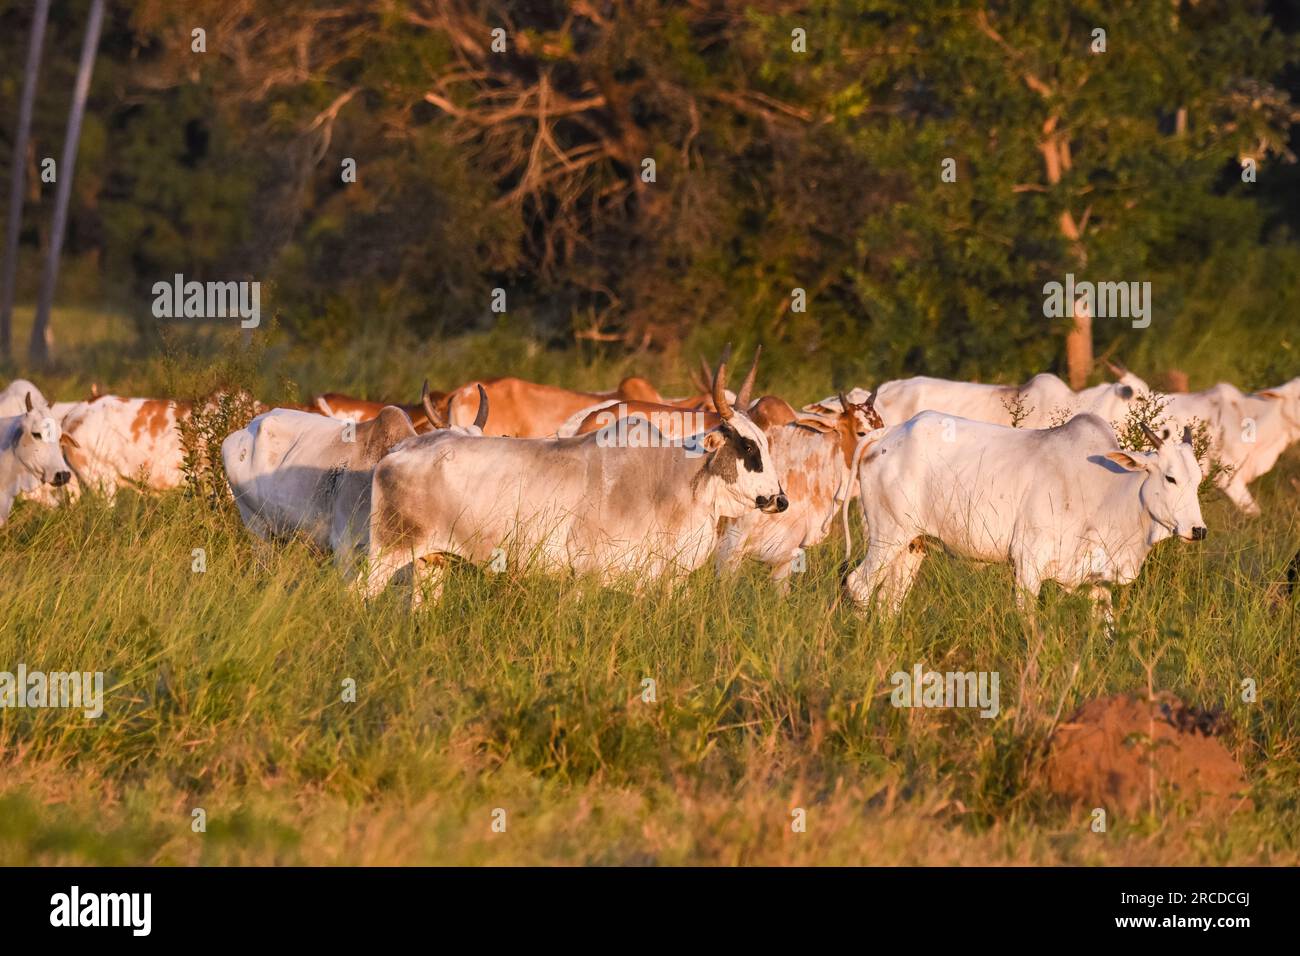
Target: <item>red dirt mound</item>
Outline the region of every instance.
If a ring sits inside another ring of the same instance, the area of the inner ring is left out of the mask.
[[[1049,791],[1070,801],[1104,809],[1111,814],[1134,814],[1150,806],[1154,792],[1156,806],[1170,806],[1170,801],[1217,814],[1254,809],[1247,796],[1242,767],[1215,736],[1224,728],[1218,714],[1189,707],[1171,694],[1159,694],[1154,700],[1128,695],[1116,695],[1088,702],[1052,735],[1045,771]]]

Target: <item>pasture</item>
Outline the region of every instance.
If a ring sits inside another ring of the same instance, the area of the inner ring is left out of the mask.
[[[412,614],[400,590],[365,605],[349,593],[330,562],[300,546],[269,548],[251,538],[228,501],[216,506],[178,491],[152,498],[124,492],[113,509],[92,497],[55,511],[21,502],[0,534],[0,658],[50,670],[105,671],[105,715],[93,721],[72,710],[0,710],[0,861],[12,864],[1290,864],[1300,863],[1300,664],[1296,641],[1300,599],[1283,595],[1284,570],[1300,543],[1300,457],[1295,449],[1253,487],[1264,517],[1243,517],[1215,490],[1202,497],[1209,540],[1163,542],[1133,585],[1118,592],[1113,635],[1092,620],[1084,597],[1045,588],[1035,640],[1013,607],[1010,571],[930,555],[897,622],[857,616],[836,598],[844,548],[837,533],[813,552],[785,598],[771,588],[760,565],[722,583],[703,567],[681,592],[629,596],[582,579],[458,568],[440,605]],[[38,380],[50,399],[80,397],[94,380],[122,394],[197,394],[223,375],[268,397],[330,388],[413,401],[424,376],[441,387],[495,369],[576,387],[599,387],[633,370],[683,392],[694,356],[601,358],[595,353],[553,352],[506,332],[433,344],[389,337],[326,351],[289,347],[270,333],[249,350],[192,339],[144,356],[131,353],[117,317],[63,312],[56,325],[68,334],[61,373]],[[1150,687],[1227,712],[1225,743],[1246,767],[1254,811],[1199,819],[1171,800],[1093,833],[1086,812],[1051,800],[1040,775],[1045,739],[1084,700]],[[891,707],[891,673],[923,668],[1000,673],[1000,713]],[[758,387],[803,403],[842,386],[817,360],[788,353],[768,363]],[[1247,677],[1259,688],[1254,704],[1240,696]],[[791,830],[793,809],[806,810],[806,829]],[[196,808],[205,811],[206,832],[191,827]],[[505,832],[492,829],[496,809],[505,810]],[[207,570],[194,571],[195,549],[203,549]]]

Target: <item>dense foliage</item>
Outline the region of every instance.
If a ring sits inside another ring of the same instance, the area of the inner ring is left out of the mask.
[[[1225,327],[1262,334],[1270,347],[1217,374],[1290,374],[1297,348],[1280,331],[1296,312],[1295,171],[1290,166],[1297,23],[1286,5],[1254,0],[1135,2],[840,0],[830,3],[632,0],[407,0],[382,3],[308,0],[111,3],[77,173],[64,297],[106,296],[154,332],[148,288],[162,277],[257,278],[268,286],[266,303],[296,336],[321,344],[396,325],[434,335],[492,326],[491,289],[506,289],[509,323],[555,344],[585,340],[673,348],[701,327],[838,357],[866,376],[912,371],[1002,379],[1063,365],[1067,319],[1044,319],[1042,285],[1072,272],[1099,280],[1152,281],[1155,321],[1145,335],[1114,319],[1096,323],[1096,348],[1175,365]],[[86,5],[74,2],[54,10],[41,79],[30,169],[57,152]],[[7,167],[30,12],[25,2],[0,4],[0,159]],[[30,292],[53,187],[32,179],[23,274]],[[1257,163],[1256,182],[1242,182],[1241,161]],[[343,182],[346,159],[356,161],[356,182]]]

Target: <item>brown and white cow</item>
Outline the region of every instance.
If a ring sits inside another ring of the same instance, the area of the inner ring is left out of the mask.
[[[66,451],[74,476],[71,492],[74,496],[87,488],[99,492],[111,503],[123,483],[142,491],[163,492],[179,486],[183,478],[182,467],[184,457],[179,426],[191,415],[194,405],[190,401],[97,394],[85,402],[56,403],[53,410],[60,419],[64,433],[76,440],[77,446]],[[256,411],[264,411],[269,407],[242,392],[240,397]],[[203,400],[205,404],[219,401],[223,393],[219,391]],[[291,408],[319,416],[315,409],[285,405]]]
[[[772,567],[772,578],[783,592],[789,588],[789,577],[806,550],[822,542],[829,534],[835,517],[846,501],[858,495],[854,456],[861,440],[883,424],[874,407],[874,396],[868,394],[865,403],[855,405],[840,395],[840,411],[827,420],[793,417],[783,424],[765,429],[774,459],[790,502],[789,509],[779,514],[750,513],[728,522],[718,545],[717,562],[719,574],[735,570],[743,559],[750,556]]]
[[[89,401],[73,404],[63,417],[62,429],[77,442],[77,447],[68,449],[67,457],[80,489],[97,491],[112,503],[120,486],[126,484],[153,491],[165,491],[181,484],[183,454],[178,424],[191,413],[192,403],[167,399],[136,398],[102,395]]]

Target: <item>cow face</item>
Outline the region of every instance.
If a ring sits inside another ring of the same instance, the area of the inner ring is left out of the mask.
[[[13,451],[20,465],[40,483],[56,486],[66,485],[71,480],[71,473],[62,453],[61,443],[77,444],[70,436],[63,435],[60,426],[43,400],[34,403],[30,393],[25,398],[26,411],[19,420],[17,433],[13,442]]]
[[[705,467],[708,473],[720,479],[727,495],[743,510],[755,507],[766,513],[778,513],[786,510],[788,503],[764,433],[755,423],[738,411],[703,435],[699,441],[709,457]]]
[[[1189,540],[1202,540],[1208,535],[1199,503],[1198,491],[1202,474],[1191,444],[1190,430],[1185,430],[1183,442],[1162,441],[1152,453],[1117,451],[1105,456],[1129,471],[1146,473],[1139,493],[1141,502],[1154,521],[1173,535]]]

